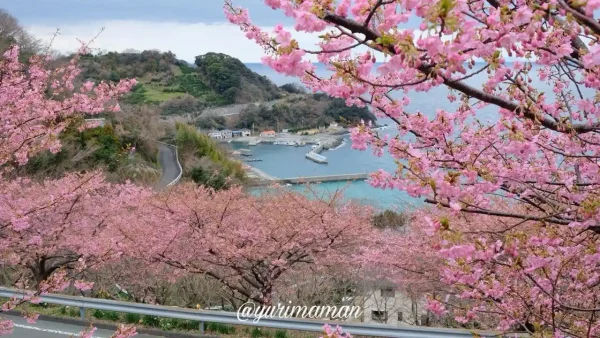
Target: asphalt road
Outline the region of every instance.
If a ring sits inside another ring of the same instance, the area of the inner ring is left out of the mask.
[[[205,109],[200,116],[203,117],[228,116],[240,114],[244,109],[252,105],[255,106],[264,105],[270,108],[274,105],[278,103],[284,102],[292,98],[302,97],[302,94],[295,94],[285,97],[287,98],[278,99],[266,102],[257,102],[241,104],[235,104],[224,107],[217,107]]]
[[[8,319],[13,320],[14,324],[14,329],[12,334],[3,337],[20,338],[59,338],[78,337],[80,332],[87,328],[84,327],[70,324],[66,324],[48,321],[39,320],[32,324],[28,323],[24,318],[16,316],[4,316]],[[111,330],[97,329],[93,336],[95,338],[109,338],[115,332]],[[142,338],[161,337],[161,336],[142,334],[137,334],[135,338]]]
[[[159,143],[159,152],[158,159],[162,169],[162,175],[160,180],[157,186],[158,189],[162,189],[172,182],[178,177],[181,172],[180,168],[178,164],[176,151],[174,147],[167,146]]]

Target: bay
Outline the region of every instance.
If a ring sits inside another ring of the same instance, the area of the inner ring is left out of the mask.
[[[266,144],[260,144],[252,149],[254,157],[263,161],[250,164],[268,174],[282,178],[372,172],[383,169],[389,172],[395,172],[396,165],[393,158],[386,153],[380,157],[375,156],[370,150],[362,151],[351,149],[351,142],[346,135],[345,145],[335,150],[326,151],[321,154],[328,158],[328,164],[318,164],[304,158],[304,154],[310,150],[310,146],[300,147]],[[305,186],[291,186],[290,189],[325,198],[341,190],[344,197],[382,209],[403,210],[414,208],[423,204],[422,199],[412,197],[402,191],[377,189],[372,187],[364,181],[335,182],[316,184],[310,186],[311,191],[307,191]],[[406,110],[413,113],[418,111],[431,118],[435,115],[438,109],[450,111],[457,109],[458,103],[450,103],[447,97],[450,91],[446,86],[434,87],[428,92],[411,92],[409,96],[411,101]],[[263,75],[279,86],[288,83],[300,83],[299,79],[283,75],[262,64],[250,63],[245,65],[256,73]],[[490,105],[478,110],[476,118],[484,124],[490,124],[496,122],[498,118],[498,108]],[[549,100],[554,100],[555,96],[550,85],[540,81],[534,74],[532,84],[540,91],[545,93]],[[380,119],[376,122],[381,125],[386,124],[391,126],[379,133],[383,135],[388,134],[392,136],[397,135],[394,122],[388,119]],[[466,83],[479,87],[489,76],[483,72],[465,80]],[[329,73],[323,64],[317,64],[317,72],[320,76]],[[594,91],[587,88],[582,89],[584,97],[593,97]],[[484,64],[477,64],[474,69],[484,66]],[[254,193],[261,193],[263,189],[257,189]],[[538,67],[534,66],[532,72],[537,72]],[[243,145],[235,145],[237,149]],[[399,97],[398,93],[392,96]]]

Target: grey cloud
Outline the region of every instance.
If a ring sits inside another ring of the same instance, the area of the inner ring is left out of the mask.
[[[222,10],[223,0],[0,0],[0,7],[8,11],[26,25],[38,24],[59,26],[95,20],[136,20],[180,22],[185,23],[216,23],[226,21]],[[279,12],[274,11],[259,0],[234,0],[234,3],[249,9],[253,21],[260,26],[270,26],[281,22],[285,24],[290,22]]]

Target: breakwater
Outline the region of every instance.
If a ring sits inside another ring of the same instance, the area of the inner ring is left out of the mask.
[[[269,179],[261,180],[250,183],[251,186],[264,186],[276,184],[295,184],[318,183],[344,181],[365,180],[369,177],[369,173],[354,173],[352,174],[324,175],[315,176],[299,177],[285,178]]]

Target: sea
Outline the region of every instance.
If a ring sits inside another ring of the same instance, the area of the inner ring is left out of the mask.
[[[349,137],[345,136],[343,145],[335,150],[328,150],[321,153],[328,158],[328,164],[318,164],[305,158],[304,154],[311,150],[310,146],[300,147],[266,144],[262,144],[252,147],[253,157],[263,161],[248,163],[268,174],[282,178],[355,173],[370,173],[382,169],[393,172],[397,166],[393,158],[386,153],[380,157],[374,155],[370,149],[363,151],[352,149]],[[374,207],[381,210],[389,209],[396,211],[411,210],[423,204],[423,199],[412,197],[402,191],[394,190],[384,190],[370,186],[366,181],[355,181],[353,182],[332,182],[313,184],[308,187],[301,185],[294,185],[287,188],[322,198],[328,198],[339,192],[346,199],[351,199]],[[427,92],[410,92],[411,103],[406,109],[411,112],[419,111],[429,117],[434,116],[437,109],[452,111],[457,108],[457,103],[451,103],[447,98],[449,90],[446,86],[439,86]],[[289,83],[300,83],[299,79],[279,74],[267,66],[259,63],[249,63],[245,65],[257,73],[265,76],[278,85]],[[488,106],[479,110],[476,118],[483,123],[490,124],[496,122],[498,114],[496,106]],[[532,73],[532,84],[553,101],[555,96],[550,85],[541,81]],[[378,119],[377,124],[382,125],[386,124],[390,127],[380,131],[380,135],[388,134],[392,136],[397,134],[394,122],[388,119]],[[485,71],[464,81],[480,88],[482,83],[487,80],[488,75]],[[328,72],[323,64],[317,64],[317,73],[325,76]],[[583,93],[584,97],[593,97],[594,91],[584,88]],[[265,192],[261,187],[253,191],[258,194]],[[486,64],[476,64],[474,70],[484,66]],[[535,73],[537,67],[532,69]]]

